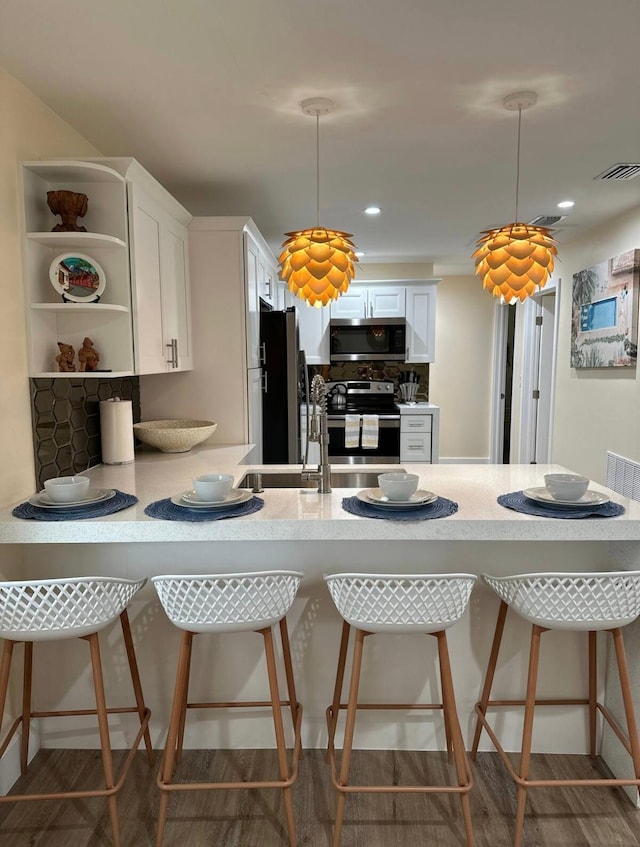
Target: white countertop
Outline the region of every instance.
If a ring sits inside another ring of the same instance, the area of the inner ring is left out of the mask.
[[[423,401],[419,401],[414,403],[406,403],[398,402],[396,403],[402,415],[409,414],[430,414],[437,413],[440,411],[440,407],[430,402]]]
[[[0,511],[0,543],[91,543],[197,541],[220,540],[228,541],[379,540],[461,540],[640,541],[640,505],[611,492],[612,499],[625,505],[626,515],[610,519],[556,520],[520,514],[500,506],[496,501],[497,495],[542,484],[543,473],[563,469],[558,466],[528,465],[433,465],[402,463],[403,468],[420,476],[419,487],[456,501],[460,508],[455,515],[443,519],[411,522],[398,522],[361,518],[345,512],[340,505],[343,498],[355,494],[355,489],[336,489],[329,495],[319,495],[315,489],[264,489],[264,509],[247,517],[199,523],[164,521],[147,517],[143,510],[148,503],[191,489],[191,478],[205,472],[233,472],[237,484],[244,473],[253,468],[269,471],[296,469],[300,466],[251,466],[241,464],[249,449],[247,445],[201,445],[185,454],[165,454],[151,450],[139,453],[134,464],[123,466],[99,466],[88,471],[93,487],[113,487],[138,496],[139,504],[111,516],[88,520],[55,522],[13,519],[10,507]],[[356,466],[334,465],[334,470],[376,470],[385,466]],[[608,490],[592,483],[593,489]]]

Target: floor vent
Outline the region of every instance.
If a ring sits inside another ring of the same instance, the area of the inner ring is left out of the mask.
[[[630,499],[640,501],[640,463],[631,460],[614,453],[607,451],[606,482],[607,487]]]
[[[596,180],[630,180],[640,175],[640,163],[617,163],[602,173],[593,178]]]
[[[551,227],[563,220],[568,216],[564,215],[541,215],[528,222],[530,225],[547,227]]]

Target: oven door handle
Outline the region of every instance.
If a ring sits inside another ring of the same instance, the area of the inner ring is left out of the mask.
[[[379,428],[395,428],[399,429],[400,423],[400,416],[395,416],[385,417],[379,416]],[[338,417],[336,416],[328,416],[328,424],[329,428],[340,429],[344,429],[346,426],[346,422],[343,416]]]

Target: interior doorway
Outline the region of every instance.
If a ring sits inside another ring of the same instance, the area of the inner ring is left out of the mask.
[[[493,372],[490,463],[547,463],[551,461],[553,408],[554,403],[557,336],[559,305],[559,280],[550,280],[543,290],[516,306],[496,304],[494,328]],[[521,371],[514,373],[514,351],[516,344],[522,348]],[[520,391],[520,408],[514,407],[514,396],[518,397],[518,391],[514,391],[514,384]],[[516,432],[516,443],[512,438]]]

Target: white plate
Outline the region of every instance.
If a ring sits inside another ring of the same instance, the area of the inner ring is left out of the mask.
[[[113,489],[89,489],[85,498],[81,500],[64,503],[54,502],[46,492],[41,492],[31,497],[28,502],[33,505],[42,508],[56,509],[75,508],[105,501],[113,498],[117,492]]]
[[[576,508],[593,507],[604,504],[609,502],[609,498],[605,495],[595,491],[587,490],[581,498],[574,501],[555,499],[545,487],[538,487],[523,490],[524,496],[535,501],[546,505],[557,506],[563,508]]]
[[[356,497],[363,502],[385,508],[398,510],[415,508],[433,503],[437,500],[437,495],[424,490],[418,490],[412,495],[410,499],[401,501],[392,501],[378,488],[372,488],[357,492]]]
[[[171,502],[183,508],[196,509],[216,509],[239,505],[250,500],[253,495],[251,491],[240,489],[233,489],[224,500],[207,502],[199,499],[192,490],[171,497]]]

